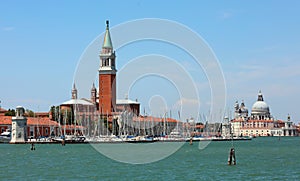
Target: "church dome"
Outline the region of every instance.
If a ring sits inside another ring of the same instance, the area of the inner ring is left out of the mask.
[[[266,102],[262,101],[257,101],[253,104],[252,109],[252,113],[269,113],[269,107]]]
[[[260,90],[259,92],[257,101],[253,104],[252,108],[252,112],[251,115],[259,115],[266,116],[270,115],[269,107],[267,103],[265,102],[264,101],[263,96]]]

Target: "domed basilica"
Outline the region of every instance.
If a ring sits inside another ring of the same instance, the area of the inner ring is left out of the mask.
[[[247,108],[243,100],[240,106],[236,100],[235,107],[234,118],[231,122],[231,129],[234,136],[293,136],[298,135],[297,129],[290,119],[289,115],[287,121],[276,120],[271,116],[270,109],[268,105],[264,100],[261,91],[259,91],[257,101],[253,105],[251,110],[251,114],[249,117]]]
[[[251,112],[251,119],[261,120],[265,120],[272,119],[270,112],[269,106],[268,106],[266,102],[264,102],[263,96],[260,90],[259,92],[257,101],[253,104]]]
[[[259,91],[257,100],[253,105],[251,111],[251,115],[249,118],[248,109],[245,105],[244,101],[243,100],[240,106],[237,100],[235,106],[235,111],[234,116],[235,114],[235,119],[239,119],[248,120],[250,119],[255,120],[271,120],[273,119],[270,113],[270,110],[268,105],[264,100],[261,91]]]

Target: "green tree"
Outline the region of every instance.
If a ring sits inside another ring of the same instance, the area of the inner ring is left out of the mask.
[[[8,110],[5,114],[5,116],[15,116],[16,114],[14,109],[8,109]]]
[[[26,109],[26,113],[28,117],[34,117],[35,115],[35,114],[32,110]]]

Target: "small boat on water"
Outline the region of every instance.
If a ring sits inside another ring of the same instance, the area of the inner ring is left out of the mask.
[[[195,141],[195,142],[202,141],[209,141],[213,140],[213,137],[198,136],[194,136],[196,137],[186,138],[186,142]]]
[[[193,142],[196,141],[194,142],[201,141],[245,141],[252,140],[252,138],[250,137],[232,137],[234,138],[226,137],[196,137],[198,136],[195,137],[187,138],[186,141],[187,142],[191,141],[191,138]]]
[[[11,131],[10,130],[6,130],[6,131],[0,134],[0,143],[6,143],[10,142],[11,138]]]
[[[221,137],[216,137],[211,140],[213,141],[248,141],[253,139],[250,137],[235,137],[231,138]]]
[[[125,142],[132,143],[150,143],[155,142],[160,140],[153,138],[155,137],[150,136],[152,137],[148,136],[137,136],[135,137],[129,138],[126,140],[125,141]]]
[[[84,136],[67,135],[66,135],[64,136],[53,138],[52,139],[52,140],[58,142],[73,143],[84,143],[86,139]]]

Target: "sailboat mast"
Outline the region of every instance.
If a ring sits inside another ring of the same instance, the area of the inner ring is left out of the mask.
[[[107,136],[108,137],[109,126],[108,123],[108,113],[107,111],[106,118],[106,126],[107,130],[106,128]]]
[[[67,110],[65,110],[64,123],[64,135],[66,135],[66,124],[67,114]]]
[[[75,105],[75,109],[73,105],[73,107],[74,117],[73,115],[74,123],[74,135],[76,135],[76,103]],[[72,116],[72,113],[71,114]],[[72,119],[71,118],[71,120],[72,120]]]

